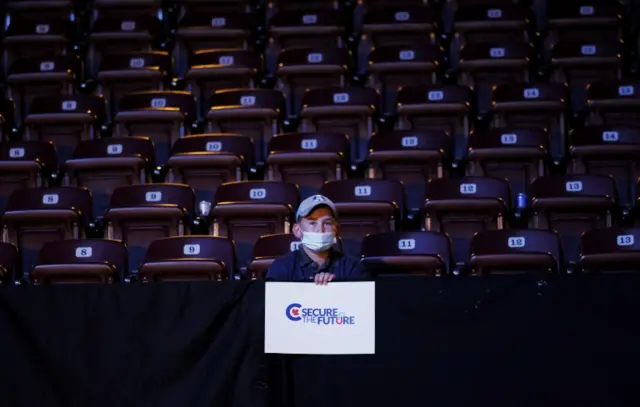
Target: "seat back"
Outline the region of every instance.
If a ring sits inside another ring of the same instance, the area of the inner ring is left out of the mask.
[[[252,259],[247,268],[247,275],[251,280],[264,279],[269,268],[274,260],[298,249],[301,244],[300,240],[293,233],[276,233],[278,234],[263,235],[256,241],[253,248]]]
[[[348,166],[349,146],[349,140],[344,134],[320,132],[316,133],[287,133],[271,138],[269,145],[269,155],[266,161],[267,167],[267,178],[271,180],[288,182],[298,185],[301,199],[305,199],[310,196],[318,193],[324,182],[342,179],[345,170]]]
[[[560,234],[566,262],[570,264],[578,261],[580,238],[582,233],[589,230],[613,226],[617,223],[617,194],[614,180],[605,176],[583,175],[567,175],[561,176],[540,177],[531,184],[532,197],[531,206],[533,212],[529,222],[530,228],[553,230]]]
[[[471,44],[508,40],[512,42],[529,42],[528,32],[530,28],[531,14],[528,10],[520,5],[513,3],[496,4],[492,2],[485,2],[478,4],[463,4],[457,8],[454,18],[454,39],[452,46],[458,48]]]
[[[425,219],[424,228],[428,231],[445,232],[451,239],[454,259],[457,264],[465,263],[468,258],[470,243],[472,238],[476,233],[481,231],[506,228],[508,224],[505,218],[509,214],[510,206],[510,193],[509,186],[506,180],[487,177],[464,177],[445,179],[431,179],[427,185],[423,213]]]
[[[121,186],[114,190],[104,217],[106,226],[106,238],[113,240],[119,240],[128,245],[128,263],[131,270],[137,270],[144,259],[145,252],[150,242],[160,238],[175,236],[181,236],[189,233],[190,219],[194,212],[195,206],[195,200],[193,190],[186,185],[178,184],[142,184],[144,185]]]
[[[226,182],[241,181],[247,178],[248,169],[253,166],[253,153],[254,147],[249,137],[237,134],[205,134],[185,137],[177,140],[173,147],[171,156],[168,162],[169,167],[168,178],[169,182],[176,182],[187,184],[194,189],[197,201],[205,200],[210,202],[214,200],[215,192],[220,185]]]
[[[603,229],[595,229],[584,233],[581,238],[579,266],[582,272],[638,272],[637,264],[640,259],[640,230],[636,227],[631,227],[623,228],[614,227]]]
[[[292,220],[292,214],[299,202],[299,194],[296,184],[272,181],[245,181],[226,183],[220,186],[215,193],[215,200],[216,204],[211,213],[212,221],[212,235],[217,236],[226,236],[235,242],[239,264],[241,268],[245,267],[251,259],[253,246],[261,235],[290,232]]]
[[[19,266],[19,256],[18,249],[13,244],[2,242],[0,242],[0,283],[9,284],[14,283],[16,278],[16,273]]]
[[[72,16],[75,16],[74,9],[74,0],[66,0],[46,2],[39,0],[7,0],[3,5],[8,16],[12,19],[31,19],[40,17],[45,15],[58,21],[68,19]]]
[[[111,283],[124,281],[127,271],[127,248],[123,243],[111,240],[95,239],[68,239],[49,242],[43,245],[39,253],[37,263],[30,273],[31,281],[36,284]]]
[[[145,260],[140,269],[140,276],[143,282],[162,281],[181,281],[210,280],[219,281],[233,279],[236,274],[235,246],[233,241],[224,237],[202,236],[177,236],[155,240],[150,243],[145,256]]]
[[[438,276],[450,274],[452,261],[449,238],[445,235],[435,232],[402,232],[392,231],[383,233],[376,233],[366,236],[362,242],[361,261],[368,271],[376,275],[400,275],[405,274]]]
[[[127,0],[93,0],[92,14],[92,18],[94,21],[101,16],[118,16],[122,15],[131,16],[135,16],[141,14],[157,15],[162,9],[162,0],[139,0],[135,1]]]
[[[640,115],[638,111],[640,107],[640,82],[634,81],[602,81],[589,84],[587,88],[587,103],[588,115],[586,121],[588,125],[598,125],[605,124],[609,126],[627,126],[640,127]]]
[[[296,47],[316,47],[335,46],[342,47],[346,21],[344,11],[335,9],[319,10],[311,10],[303,9],[279,11],[269,19],[269,43],[272,47],[271,52]]]

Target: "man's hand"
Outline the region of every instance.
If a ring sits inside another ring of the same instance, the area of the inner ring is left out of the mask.
[[[321,272],[316,274],[314,280],[316,285],[326,285],[336,277],[335,275],[331,273]]]

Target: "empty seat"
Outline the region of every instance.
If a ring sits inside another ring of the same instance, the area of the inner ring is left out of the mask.
[[[259,237],[266,234],[287,233],[291,231],[291,225],[295,221],[292,217],[293,211],[299,204],[299,193],[295,184],[271,181],[246,181],[226,183],[218,188],[215,195],[215,206],[211,212],[212,224],[212,235],[217,236],[225,236],[235,241],[238,263],[241,268],[245,267],[251,259],[253,246]]]
[[[15,282],[16,272],[19,262],[19,256],[18,249],[13,244],[2,242],[0,242],[0,283],[6,284]]]
[[[368,86],[378,90],[381,95],[381,110],[383,114],[392,114],[395,110],[397,92],[405,85],[432,85],[440,82],[437,72],[442,55],[440,47],[433,45],[412,45],[394,45],[379,47],[371,52],[367,69],[368,79]]]
[[[78,94],[74,95],[55,95],[37,98],[32,102],[29,113],[24,119],[25,129],[24,139],[29,140],[37,140],[50,142],[55,145],[58,156],[60,162],[64,162],[71,157],[76,146],[83,140],[91,140],[97,138],[100,133],[101,127],[106,121],[106,103],[103,97],[86,94]]]
[[[218,186],[226,182],[246,180],[249,169],[253,167],[253,144],[249,137],[236,134],[208,134],[189,136],[177,140],[173,147],[171,156],[168,162],[168,181],[187,184],[194,190],[197,200],[213,201]]]
[[[534,55],[534,48],[529,43],[511,43],[507,41],[469,44],[461,50],[458,65],[460,72],[458,79],[458,84],[470,86],[475,90],[477,102],[477,111],[481,116],[489,112],[492,90],[494,86],[511,82],[529,82],[529,65]]]
[[[259,53],[253,51],[238,49],[230,49],[228,50],[209,50],[197,51],[191,56],[188,70],[186,74],[186,90],[192,93],[198,102],[200,118],[206,116],[207,100],[216,90],[238,88],[255,88],[256,80],[262,69],[262,59]]]
[[[343,248],[345,252],[353,256],[358,256],[362,239],[368,234],[394,231],[403,219],[405,211],[405,198],[403,186],[400,182],[380,179],[368,179],[364,180],[350,179],[330,182],[323,185],[319,193],[333,201],[336,206],[340,223],[340,235],[343,240]]]
[[[108,206],[111,195],[117,187],[126,185],[143,184],[149,181],[154,168],[154,149],[153,144],[148,138],[131,137],[123,139],[110,138],[82,141],[75,150],[72,158],[66,161],[62,167],[65,185],[80,186],[88,188],[93,196],[93,213],[97,218],[101,218]]]
[[[15,105],[13,100],[5,98],[0,95],[0,141],[6,139],[11,131],[16,128]]]
[[[74,0],[59,0],[53,1],[31,0],[8,0],[3,4],[8,16],[12,19],[22,19],[37,18],[45,15],[50,18],[58,20],[63,20],[68,19],[72,21],[75,20],[74,4]]]
[[[189,13],[201,13],[203,14],[215,12],[239,12],[250,13],[251,9],[252,0],[218,0],[214,1],[208,0],[176,0],[175,3],[180,7],[179,14],[181,17]]]
[[[311,11],[340,9],[340,2],[335,0],[270,0],[266,1],[269,11],[266,12],[269,14],[273,14],[280,11],[287,11],[298,10],[301,8]]]
[[[277,89],[282,91],[287,99],[287,116],[297,116],[303,96],[307,90],[311,89],[334,86],[344,87],[348,82],[349,56],[346,50],[341,48],[295,48],[282,51],[279,56],[277,72]]]
[[[369,142],[369,153],[367,159],[367,178],[378,178],[401,182],[404,186],[408,211],[412,213],[419,212],[423,205],[426,182],[432,178],[441,178],[447,174],[446,170],[451,148],[451,139],[446,133],[439,131],[424,131],[402,130],[393,132],[373,134]]]
[[[251,280],[264,279],[269,268],[274,260],[298,249],[301,244],[300,240],[292,233],[279,233],[261,236],[256,242],[253,248],[252,259],[247,268],[246,276]]]
[[[507,228],[510,208],[510,193],[509,186],[506,180],[487,177],[465,177],[446,179],[431,179],[427,185],[423,210],[425,230],[429,231],[444,232],[451,238],[454,260],[459,265],[467,262],[471,238],[478,232],[490,230]]]
[[[368,271],[375,275],[400,275],[404,274],[438,276],[450,274],[452,261],[449,238],[444,234],[435,232],[417,231],[419,232],[390,232],[371,234],[365,237],[362,242],[361,261]]]
[[[628,209],[633,208],[636,195],[636,184],[640,176],[640,130],[636,128],[609,126],[591,126],[583,128],[575,128],[570,135],[570,144],[569,155],[571,160],[567,167],[567,172],[571,174],[580,174],[601,175],[611,177],[615,182],[618,195],[618,201],[623,208]]]
[[[640,229],[636,228],[619,228],[613,227],[604,229],[596,229],[586,232],[582,235],[581,242],[580,257],[578,263],[580,271],[588,273],[613,272],[637,272],[640,261]]]
[[[92,19],[94,20],[102,16],[119,16],[123,15],[128,16],[134,16],[140,14],[145,14],[156,15],[162,10],[162,0],[93,0],[92,13],[93,11]]]
[[[580,236],[583,232],[594,229],[614,226],[617,222],[617,196],[614,179],[604,176],[578,175],[542,177],[536,179],[531,186],[531,201],[532,215],[529,221],[529,228],[553,230],[560,234],[562,241],[565,263],[571,264],[577,262],[579,254]]]
[[[92,200],[90,192],[86,188],[72,187],[54,187],[52,188],[35,188],[16,190],[9,198],[5,211],[2,216],[3,230],[3,241],[14,244],[19,248],[22,268],[22,273],[16,278],[26,277],[36,262],[38,253],[44,243],[58,240],[85,238],[85,227],[92,218]]]
[[[272,137],[281,132],[281,120],[285,107],[285,99],[281,91],[264,89],[230,89],[217,91],[210,97],[206,116],[208,131],[212,132],[237,133],[248,136],[253,140],[254,148],[254,156],[257,164],[262,165],[267,155],[268,142]]]
[[[512,42],[529,42],[528,30],[531,17],[525,8],[518,4],[505,2],[501,5],[490,2],[485,2],[478,4],[467,4],[463,2],[455,12],[454,31],[454,39],[451,46],[455,49],[471,44],[486,42],[502,41],[506,40]]]
[[[363,161],[366,156],[368,139],[375,130],[377,108],[379,104],[379,95],[374,89],[350,87],[343,88],[335,87],[308,90],[302,100],[302,109],[300,113],[301,121],[298,131],[311,132],[336,132],[348,135],[351,143],[351,154],[350,159],[354,163]]]
[[[547,175],[548,169],[547,163],[549,138],[545,130],[539,129],[533,129],[505,127],[501,128],[488,129],[484,131],[476,131],[470,136],[468,156],[469,160],[466,167],[466,174],[472,176],[488,176],[496,178],[506,179],[510,184],[512,203],[516,204],[518,194],[529,194],[530,184],[537,177]]]
[[[45,243],[39,252],[37,265],[30,272],[31,281],[35,284],[56,284],[104,283],[123,282],[127,272],[127,249],[125,245],[118,241],[98,239],[69,239]]]
[[[99,85],[96,90],[97,94],[104,95],[109,105],[109,119],[115,118],[120,101],[125,94],[137,91],[156,90],[163,90],[171,70],[171,60],[167,52],[153,51],[151,52],[137,52],[105,55],[101,62],[100,69],[97,75]]]
[[[562,250],[559,236],[555,232],[542,230],[524,229],[512,229],[510,230],[490,230],[478,233],[472,238],[468,264],[469,272],[476,275],[507,274],[532,272],[539,273],[557,273],[563,270]]]
[[[104,216],[104,222],[106,226],[106,238],[113,240],[120,240],[128,246],[128,263],[130,270],[137,270],[144,259],[145,252],[150,242],[156,239],[174,236],[181,236],[190,232],[190,218],[193,214],[195,207],[195,200],[193,190],[186,185],[176,184],[145,184],[143,185],[122,186],[115,189],[110,199],[109,206]]]
[[[629,126],[640,127],[640,114],[638,113],[640,106],[640,83],[635,81],[616,81],[614,82],[607,81],[603,82],[597,82],[589,84],[587,88],[587,102],[588,116],[586,121],[588,125],[594,125],[605,124],[611,126]]]
[[[141,266],[139,272],[142,282],[167,281],[188,281],[207,280],[220,281],[233,279],[236,274],[235,246],[232,240],[226,238],[209,236],[178,236],[155,240],[150,243],[145,256],[145,261]]]
[[[38,141],[17,141],[15,142],[3,142],[0,146],[0,214],[4,211],[8,199],[13,192],[20,189],[47,186],[50,174],[57,170],[57,164],[55,148],[51,143]]]
[[[29,113],[29,106],[34,99],[39,96],[44,96],[65,94],[69,95],[75,93],[77,83],[82,79],[81,61],[76,56],[54,56],[52,57],[29,57],[16,60],[9,68],[6,79],[7,86],[6,93],[7,97],[14,100],[16,108],[16,117],[20,124],[23,118]]]
[[[120,101],[119,110],[115,117],[115,137],[138,136],[148,137],[154,142],[156,164],[161,166],[166,164],[173,144],[180,138],[191,133],[191,129],[197,117],[196,103],[193,97],[189,92],[181,91],[146,91],[126,94]]]
[[[349,162],[349,140],[344,134],[319,132],[317,133],[290,133],[279,135],[271,139],[269,145],[269,155],[266,160],[267,172],[267,178],[271,180],[288,182],[298,185],[301,200],[318,193],[324,182],[343,179]]]

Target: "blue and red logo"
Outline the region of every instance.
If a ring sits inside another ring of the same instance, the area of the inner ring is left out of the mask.
[[[285,314],[288,319],[294,322],[310,323],[320,325],[355,325],[355,316],[348,316],[337,308],[306,308],[298,303],[293,303],[286,307]]]

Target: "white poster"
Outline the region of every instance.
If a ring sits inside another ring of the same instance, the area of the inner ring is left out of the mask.
[[[312,283],[274,282],[266,282],[265,303],[265,353],[292,354],[323,354],[327,355],[348,354],[375,354],[375,282],[334,282],[324,286],[318,286]]]

